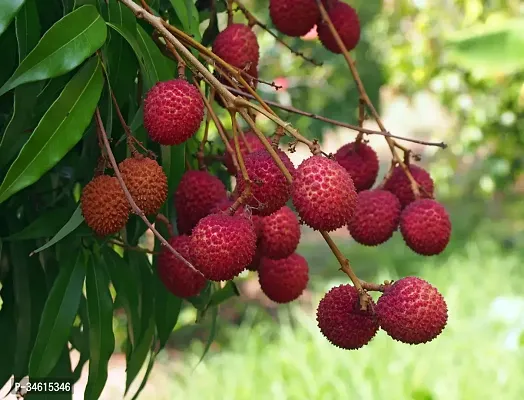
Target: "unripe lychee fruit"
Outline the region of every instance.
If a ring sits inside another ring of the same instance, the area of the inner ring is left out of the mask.
[[[357,205],[354,213],[348,225],[349,232],[355,241],[361,244],[369,246],[375,246],[383,243],[390,239],[398,227],[401,210],[400,202],[396,196],[389,192],[384,190],[364,190],[357,195]]]
[[[266,295],[271,300],[278,303],[288,303],[298,298],[306,288],[309,280],[309,270],[307,262],[303,257],[295,252],[286,258],[275,260],[267,258],[262,258],[258,271],[261,289]]]
[[[249,177],[252,182],[251,189],[251,195],[246,204],[250,206],[254,215],[266,216],[271,214],[281,208],[289,199],[291,191],[291,186],[267,150],[263,149],[252,153],[246,156],[244,160]],[[275,150],[280,158],[293,177],[295,168],[288,156],[281,150]],[[237,174],[237,185],[236,192],[240,195],[246,186],[240,170]]]
[[[207,279],[215,281],[230,280],[239,274],[250,264],[254,257],[256,248],[256,236],[252,222],[242,216],[232,216],[221,214],[212,214],[200,220],[192,232],[191,239],[191,255],[195,266]]]
[[[449,242],[452,228],[450,219],[445,207],[436,201],[431,199],[421,199],[415,201],[406,207],[402,212],[400,218],[400,229],[402,236],[408,247],[418,254],[427,256],[436,255],[442,252],[447,246]]]
[[[262,218],[261,241],[260,245],[264,256],[271,259],[280,259],[288,257],[296,250],[300,240],[301,233],[298,219],[294,212],[287,206],[283,206],[281,209],[270,215]]]
[[[216,55],[231,65],[240,69],[244,69],[250,64],[250,71],[258,66],[259,58],[259,45],[255,34],[249,26],[242,24],[232,24],[217,35],[214,41],[212,49]]]
[[[125,226],[128,220],[130,211],[130,205],[116,177],[111,177],[107,175],[101,175],[94,178],[83,188],[81,196],[81,206],[82,214],[88,226],[99,236],[104,236],[117,233]]]
[[[379,171],[379,161],[376,152],[368,145],[364,143],[359,143],[353,142],[344,145],[334,154],[335,160],[345,168],[351,176],[355,185],[357,192],[371,188],[375,182]]]
[[[150,137],[153,141],[163,145],[175,145],[183,143],[190,138],[196,133],[200,126],[204,116],[204,104],[199,89],[184,79],[175,79],[171,80],[159,82],[149,90],[144,101],[144,126]]]
[[[146,214],[156,214],[167,198],[168,188],[167,177],[162,168],[155,160],[145,157],[139,156],[126,159],[119,164],[119,168],[123,179],[133,199],[139,208]]]
[[[253,131],[248,130],[244,132],[245,141],[239,136],[239,143],[241,151],[242,156],[245,158],[249,153],[264,149],[264,146]],[[224,164],[231,175],[237,175],[237,170],[234,165],[233,158],[230,153],[226,151],[224,157]],[[234,139],[230,139],[229,144],[235,153],[235,146]],[[236,158],[236,152],[235,154],[235,160]]]
[[[168,249],[164,246],[158,258],[158,272],[160,280],[171,293],[178,297],[185,298],[195,296],[199,294],[206,284],[206,279],[199,273],[188,266]],[[189,236],[183,235],[173,237],[168,240],[169,244],[183,257],[192,264],[190,253],[191,240]]]
[[[429,342],[438,336],[446,326],[448,316],[446,303],[443,297],[436,288],[421,278],[415,277],[405,277],[395,282],[387,288],[377,302],[375,309],[381,328],[392,338],[403,343],[414,344]]]
[[[292,187],[292,197],[293,203],[300,217],[304,223],[316,230],[333,231],[349,223],[355,209],[357,196],[354,184],[350,175],[340,164],[335,161],[319,155],[315,155],[303,161],[296,170]]]
[[[227,198],[227,193],[224,184],[216,177],[206,171],[190,170],[183,175],[174,195],[174,203],[177,213],[177,225],[179,234],[190,234],[192,229],[198,222],[202,218],[210,214],[216,203]]]
[[[355,9],[346,3],[339,1],[333,4],[328,11],[328,14],[332,22],[334,27],[338,33],[348,51],[353,50],[359,42],[361,29],[358,15]],[[339,54],[342,52],[330,30],[328,24],[321,20],[317,25],[318,36],[324,47],[334,53]]]
[[[351,350],[360,348],[370,342],[378,330],[379,326],[375,317],[370,311],[375,304],[371,303],[368,310],[364,311],[360,309],[359,295],[356,289],[348,284],[333,287],[321,300],[317,309],[317,319],[318,325],[323,335],[334,345],[341,348]]]
[[[392,174],[385,183],[383,188],[395,194],[399,199],[403,208],[415,200],[410,181],[401,167],[397,165],[394,169]],[[409,170],[415,180],[421,187],[419,191],[422,198],[427,197],[432,197],[434,193],[434,183],[428,172],[424,169],[416,165],[409,165]]]
[[[269,7],[269,11],[271,19],[276,28],[283,34],[294,37],[299,37],[304,35],[310,31],[316,24],[320,16],[319,10],[315,0],[270,0]]]

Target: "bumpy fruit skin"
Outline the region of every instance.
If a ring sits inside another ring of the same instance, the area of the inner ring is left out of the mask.
[[[99,236],[105,236],[116,233],[122,229],[126,224],[128,220],[130,211],[130,205],[116,177],[111,177],[107,175],[101,175],[94,178],[83,188],[81,198],[81,210],[87,225]]]
[[[276,28],[283,34],[294,37],[299,37],[304,35],[310,31],[315,25],[320,17],[320,13],[315,0],[270,0],[269,7],[269,11],[271,19]]]
[[[213,208],[219,201],[227,199],[227,193],[224,184],[216,177],[206,171],[190,170],[185,173],[180,182],[174,195],[174,204],[177,211],[177,227],[180,234],[190,234],[200,219],[210,214]]]
[[[258,240],[256,249],[255,254],[251,262],[247,267],[248,270],[254,272],[258,271],[260,267],[261,262],[263,258],[263,254]]]
[[[443,297],[436,288],[421,278],[415,277],[406,277],[397,281],[387,288],[377,302],[375,309],[381,328],[392,338],[403,343],[414,344],[426,343],[434,339],[442,332],[446,325],[448,316],[446,303]]]
[[[193,270],[177,257],[167,248],[164,246],[158,258],[158,271],[159,277],[162,282],[169,291],[176,296],[183,298],[195,296],[199,294],[206,284],[206,279],[199,273]],[[177,251],[188,261],[192,264],[190,253],[191,240],[189,236],[183,235],[173,237],[168,240],[169,244]]]
[[[350,175],[342,166],[335,161],[319,155],[315,155],[303,161],[297,169],[292,186],[292,197],[293,203],[302,221],[315,230],[333,231],[349,223],[352,217],[356,205],[357,195],[354,184]]]
[[[123,179],[130,193],[138,207],[146,214],[156,214],[167,198],[168,192],[168,186],[167,177],[162,168],[155,160],[145,157],[132,157],[126,159],[119,164],[119,168]]]
[[[153,141],[163,145],[175,145],[183,143],[190,138],[196,133],[200,126],[204,116],[204,104],[199,89],[184,79],[176,79],[172,80],[159,82],[149,90],[144,101],[144,126],[150,137]]]
[[[295,252],[299,243],[301,234],[299,222],[297,217],[293,211],[287,206],[283,207],[269,216],[262,218],[261,241],[260,245],[264,256],[271,259],[280,259],[288,257]]]
[[[348,225],[349,232],[355,241],[361,244],[369,246],[375,246],[383,243],[390,239],[398,227],[401,210],[400,202],[396,196],[389,192],[384,190],[366,190],[359,193],[357,197],[357,205],[353,216]]]
[[[264,149],[264,145],[260,141],[256,135],[250,130],[244,132],[245,141],[239,136],[239,143],[241,151],[242,156],[245,157],[251,152],[253,152]],[[237,171],[234,165],[233,159],[230,153],[226,151],[224,157],[224,164],[231,175],[236,175]],[[233,139],[229,140],[229,144],[235,152],[235,145]],[[250,151],[248,151],[247,145],[249,145]]]
[[[334,286],[321,300],[317,309],[317,319],[318,325],[323,335],[334,345],[340,348],[351,350],[360,348],[370,342],[378,330],[379,326],[375,316],[369,311],[364,311],[360,310],[359,297],[357,290],[349,284]],[[375,305],[371,304],[369,310]]]
[[[191,237],[191,255],[196,268],[208,279],[215,281],[230,280],[239,274],[250,264],[254,257],[256,248],[256,236],[251,221],[242,216],[230,216],[222,214],[212,214],[200,220],[193,230]]]
[[[213,52],[222,59],[237,68],[243,69],[249,64],[251,65],[249,73],[253,74],[253,68],[258,67],[259,57],[259,45],[255,34],[249,26],[242,24],[232,24],[217,35],[212,48]]]
[[[335,160],[345,168],[351,176],[355,185],[357,192],[363,191],[371,188],[375,182],[379,171],[379,161],[376,152],[368,145],[364,143],[357,143],[354,142],[343,145],[335,154]]]
[[[257,238],[261,235],[262,223],[263,217],[252,215],[250,210],[246,209],[244,206],[240,206],[235,212],[235,216],[243,216],[252,221]],[[210,213],[213,214],[215,213],[226,214],[228,213],[228,209],[234,204],[234,201],[229,199],[225,199],[215,204]]]
[[[404,240],[410,249],[421,255],[430,256],[440,254],[447,246],[450,240],[452,225],[448,214],[444,206],[432,199],[420,199],[407,206],[402,212],[400,218],[400,230]]]
[[[251,187],[252,194],[247,203],[251,208],[254,215],[267,216],[280,209],[289,199],[291,192],[291,186],[288,182],[271,156],[266,150],[259,150],[246,156],[244,160],[246,169],[250,178],[253,183]],[[295,167],[287,155],[281,150],[277,150],[277,153],[284,164],[293,176],[295,172]],[[236,192],[239,196],[243,191],[246,185],[239,170],[237,174],[237,183]]]
[[[348,51],[353,50],[357,45],[360,39],[360,35],[361,29],[359,19],[357,13],[354,8],[343,2],[339,1],[334,3],[327,12],[335,28]],[[329,50],[334,53],[338,54],[342,53],[333,35],[332,35],[328,25],[321,20],[317,25],[318,36],[322,44]]]
[[[259,275],[259,282],[262,290],[268,298],[277,303],[288,303],[298,298],[306,288],[309,280],[309,270],[307,262],[303,257],[296,253],[294,253],[286,258],[275,260],[267,258],[262,258],[258,271]]]
[[[396,195],[399,199],[403,208],[415,200],[415,199],[410,182],[405,173],[400,166],[397,166],[388,180],[384,183],[384,189],[389,191]],[[428,172],[424,169],[416,165],[411,164],[409,169],[413,177],[424,190],[420,190],[421,197],[426,197],[428,194],[431,198],[434,193],[434,183]]]

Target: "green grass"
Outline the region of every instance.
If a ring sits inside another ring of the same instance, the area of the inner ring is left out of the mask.
[[[461,250],[448,255],[441,264],[434,259],[417,258],[418,274],[439,288],[445,297],[449,308],[449,323],[442,335],[429,344],[413,346],[395,342],[381,330],[370,344],[357,351],[346,351],[333,347],[319,332],[313,315],[294,307],[282,307],[279,323],[264,317],[264,311],[252,306],[244,323],[238,328],[222,325],[221,329],[228,331],[230,342],[218,352],[210,352],[202,363],[194,370],[202,351],[203,343],[195,342],[182,359],[163,363],[155,371],[151,382],[142,397],[149,398],[154,390],[156,399],[235,400],[327,400],[332,399],[387,400],[521,399],[524,392],[524,347],[522,341],[524,326],[524,282],[523,257],[515,252],[501,253],[500,249],[489,241],[471,242]],[[394,264],[384,263],[375,275],[377,280],[395,278],[398,270]],[[338,282],[331,279],[323,288],[316,286],[325,291]]]

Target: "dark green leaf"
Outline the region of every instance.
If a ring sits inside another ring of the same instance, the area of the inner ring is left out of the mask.
[[[182,177],[185,171],[185,143],[180,145],[172,146],[162,146],[161,150],[162,166],[168,178],[168,188],[169,198],[172,196]]]
[[[87,308],[89,320],[90,355],[88,383],[85,390],[84,399],[98,399],[106,383],[108,374],[108,362],[114,350],[115,342],[112,325],[113,309],[113,304],[111,294],[109,290],[110,280],[102,260],[91,257],[86,276],[86,286]]]
[[[156,353],[153,351],[151,351],[147,369],[145,373],[141,383],[139,387],[134,395],[131,400],[135,400],[137,399],[139,395],[145,387],[148,380],[156,359]]]
[[[195,40],[200,41],[201,37],[200,36],[199,25],[198,12],[193,1],[191,0],[186,0],[182,1],[178,0],[170,0],[171,3],[179,20],[181,21],[184,31],[192,34]]]
[[[89,6],[84,6],[63,17],[46,32],[38,44],[20,64],[12,76],[0,89],[0,95],[24,83],[52,78],[66,73],[77,67],[104,44],[107,34],[107,30],[102,18],[98,13],[95,7]]]
[[[75,0],[61,0],[62,2],[64,15],[68,14],[69,13],[74,9],[75,5]]]
[[[0,35],[5,31],[10,24],[12,20],[17,14],[23,5],[25,0],[3,0],[0,3]]]
[[[38,253],[54,245],[71,233],[80,226],[84,219],[82,215],[80,204],[65,224],[56,234],[51,240],[44,245],[37,249],[32,252],[31,255]]]
[[[62,159],[81,138],[92,117],[103,87],[103,76],[99,58],[93,58],[78,72],[66,86],[59,97],[46,113],[10,168],[0,188],[0,204],[18,191],[34,183],[45,173]]]
[[[15,361],[14,352],[16,345],[16,329],[14,329],[16,322],[14,306],[15,304],[13,289],[13,280],[10,274],[3,283],[1,294],[3,303],[0,312],[0,342],[0,353],[2,356],[2,360],[0,363],[0,387],[3,387],[4,385],[13,374]]]
[[[71,210],[62,206],[55,209],[53,209],[44,213],[26,227],[14,234],[4,239],[5,240],[23,240],[47,237],[55,235],[60,228],[68,221],[71,215]]]
[[[31,354],[29,366],[30,375],[36,377],[46,377],[55,366],[68,339],[71,327],[78,309],[84,280],[86,273],[86,256],[80,251],[75,261],[63,262],[58,276],[50,292],[43,311],[36,342]]]
[[[38,10],[36,6],[36,0],[27,0],[15,19],[18,46],[19,54],[18,52],[20,62],[31,52],[38,42],[40,38],[40,23],[38,15]]]
[[[142,338],[135,349],[132,352],[127,362],[126,377],[126,385],[125,393],[126,395],[131,385],[141,369],[143,364],[147,357],[149,351],[153,344],[154,340],[155,327],[154,318],[148,318],[149,324]]]
[[[231,298],[232,297],[239,296],[240,294],[236,285],[233,281],[228,281],[224,287],[219,289],[212,294],[208,307],[213,307],[218,305]]]
[[[182,302],[181,298],[178,298],[168,291],[157,276],[156,283],[155,311],[157,331],[159,342],[159,346],[158,351],[164,348],[172,331],[176,325],[180,311]]]
[[[204,46],[208,46],[212,44],[219,32],[217,13],[216,6],[210,16],[209,23],[209,24],[204,33],[202,39],[202,43]]]
[[[213,306],[211,315],[212,321],[209,336],[207,341],[202,355],[199,361],[195,367],[196,368],[203,360],[207,354],[216,336],[217,327],[218,311],[218,307],[214,307]]]
[[[58,97],[62,90],[69,81],[74,74],[75,70],[71,72],[49,80],[47,82],[41,91],[38,95],[37,103],[34,114],[33,119],[35,126],[41,118]]]
[[[12,24],[3,35],[0,35],[0,49],[2,49],[3,56],[2,59],[2,66],[0,69],[0,85],[4,84],[14,71],[16,69],[18,62],[18,58],[17,54],[18,50],[18,46],[16,36],[15,24]],[[7,99],[1,99],[5,101],[9,100],[7,95]]]

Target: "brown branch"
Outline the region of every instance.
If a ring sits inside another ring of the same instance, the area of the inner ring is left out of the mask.
[[[200,170],[206,170],[205,155],[205,146],[208,140],[208,136],[211,117],[210,113],[207,113],[205,125],[204,134],[199,146],[199,151],[198,149],[197,155],[198,165]],[[208,103],[212,104],[215,96],[215,89],[211,86]],[[198,89],[200,85],[199,85],[197,81],[193,76],[193,82]],[[202,96],[204,96],[201,91]]]
[[[229,214],[234,215],[238,208],[248,200],[251,195],[252,186],[252,182],[247,171],[242,153],[241,151],[239,139],[238,138],[239,134],[239,130],[237,122],[235,113],[230,111],[231,120],[232,122],[233,140],[234,140],[236,156],[238,161],[240,171],[245,184],[245,188],[238,198],[235,200],[234,204],[229,207]]]
[[[166,227],[170,236],[171,237],[175,236],[172,224],[170,222],[166,216],[160,213],[156,215],[156,220],[163,223]]]

